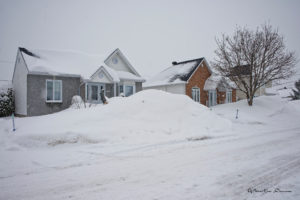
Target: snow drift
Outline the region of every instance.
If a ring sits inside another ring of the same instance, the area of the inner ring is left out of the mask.
[[[109,104],[105,105],[99,105],[95,107],[88,107],[85,109],[75,109],[71,108],[61,112],[53,114],[35,117],[19,118],[16,119],[16,127],[17,131],[13,133],[10,131],[11,121],[8,119],[0,121],[2,134],[7,134],[7,136],[1,137],[11,139],[16,144],[27,147],[32,147],[44,145],[51,146],[68,143],[97,143],[101,142],[110,144],[113,143],[149,143],[156,141],[163,141],[178,140],[208,136],[209,137],[227,133],[231,126],[231,122],[215,114],[208,108],[200,104],[193,101],[188,97],[184,95],[177,95],[155,90],[146,90],[126,98],[117,97],[110,99]]]

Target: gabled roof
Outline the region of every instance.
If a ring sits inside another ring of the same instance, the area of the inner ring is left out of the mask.
[[[115,49],[104,61],[104,63],[108,63],[107,62],[113,55],[118,54],[125,62],[131,71],[136,75],[140,77],[140,75],[134,68],[128,60],[120,50],[119,48]]]
[[[196,59],[179,62],[173,62],[171,67],[168,68],[164,70],[155,76],[148,80],[146,82],[143,86],[144,87],[148,87],[166,85],[184,83],[186,83],[200,64],[204,59],[205,61],[204,57]]]
[[[91,78],[97,74],[98,73],[102,71],[107,75],[108,75],[109,79],[113,82],[119,82],[120,80],[115,70],[112,69],[106,66],[100,66],[97,70],[91,77]]]
[[[226,88],[230,88],[232,89],[236,88],[235,83],[230,80],[229,79],[219,75],[213,74],[205,81],[204,90],[208,91],[209,90],[213,90],[217,89],[221,85]]]
[[[146,81],[141,77],[139,77],[129,72],[121,71],[117,71],[107,66],[100,66],[98,69],[91,77],[95,76],[97,74],[102,71],[107,74],[112,82],[120,82],[120,80],[132,80],[137,82],[141,82]]]
[[[105,68],[106,72],[112,77],[113,82],[118,82],[125,77],[118,75],[123,73],[113,69],[105,64],[105,60],[106,60],[117,52],[121,55],[121,50],[117,49],[112,53],[108,57],[104,55],[91,55],[76,51],[67,51],[45,50],[29,50],[25,48],[20,47],[19,49],[24,59],[28,69],[29,73],[36,74],[56,75],[73,76],[80,76],[84,79],[90,79],[93,74],[98,70],[99,70],[99,66]],[[131,76],[127,75],[127,80],[133,80],[138,79],[141,81],[145,81],[141,77],[137,78],[135,75],[128,72]],[[126,59],[124,55],[122,54],[123,57]]]
[[[84,79],[88,79],[99,67],[102,64],[105,57],[100,55],[89,55],[81,52],[75,51],[68,51],[46,50],[30,50],[23,48],[19,48],[20,52],[21,52],[27,66],[29,73],[38,74],[61,75],[75,75],[80,76]]]

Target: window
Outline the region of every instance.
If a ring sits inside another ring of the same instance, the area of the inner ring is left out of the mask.
[[[123,93],[125,97],[127,97],[135,93],[135,86],[133,85],[120,85],[119,88],[119,94]]]
[[[125,88],[125,95],[126,97],[132,95],[133,93],[133,86],[126,85]]]
[[[200,103],[200,89],[198,88],[192,88],[192,99],[195,101]]]
[[[120,94],[124,92],[123,89],[123,85],[120,85],[119,88],[119,92]]]
[[[96,85],[91,85],[91,100],[96,101],[98,101],[98,86]]]
[[[209,100],[208,98],[209,102],[208,100],[208,106],[210,106],[208,107],[213,106],[217,104],[217,97],[216,90],[210,90],[208,93],[209,97],[208,95]]]
[[[60,80],[46,80],[46,101],[49,102],[62,102],[62,81]]]
[[[226,103],[231,103],[232,101],[232,90],[227,90],[226,93]]]
[[[118,62],[118,60],[115,56],[112,60],[113,64],[117,64]]]
[[[101,103],[101,97],[100,95],[102,90],[104,90],[104,95],[106,91],[105,86],[104,84],[92,83],[87,83],[86,86],[86,98],[88,102],[93,103]]]

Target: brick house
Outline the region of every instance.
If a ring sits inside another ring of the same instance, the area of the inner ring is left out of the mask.
[[[200,58],[196,59],[179,62],[173,62],[171,67],[164,70],[155,76],[143,83],[143,89],[157,89],[177,94],[184,94],[189,96],[195,101],[207,106],[213,106],[219,104],[234,102],[236,101],[236,90],[234,85],[231,81],[224,77],[222,77],[213,73],[205,58]]]

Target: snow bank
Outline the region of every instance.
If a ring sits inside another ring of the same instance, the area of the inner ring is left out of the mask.
[[[5,120],[0,121],[2,138],[7,138],[15,144],[28,147],[43,146],[54,146],[58,144],[73,143],[97,143],[101,142],[106,143],[146,143],[166,141],[183,140],[190,138],[200,138],[206,136],[213,137],[218,135],[225,134],[230,130],[231,122],[228,120],[218,116],[206,107],[193,101],[188,97],[184,95],[177,95],[155,90],[146,90],[126,98],[114,98],[110,99],[109,104],[83,109],[70,109],[57,113],[38,117],[16,118],[16,132],[11,132],[11,120]],[[11,144],[7,143],[8,147]]]
[[[250,126],[245,128],[253,131],[253,125],[259,125],[260,129],[266,128],[270,126],[278,130],[282,127],[289,127],[294,128],[299,126],[300,112],[300,101],[292,101],[284,96],[277,95],[275,96],[261,96],[254,99],[253,106],[248,106],[247,100],[242,100],[235,103],[225,104],[214,106],[212,110],[221,116],[232,120],[232,122]],[[238,108],[238,119],[236,119],[236,114]]]

